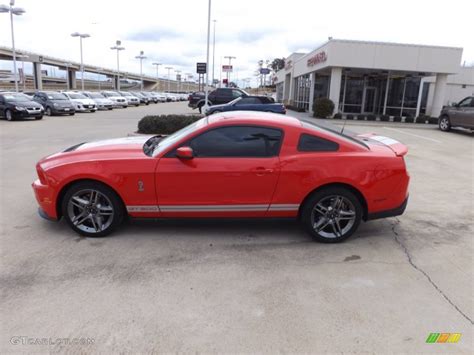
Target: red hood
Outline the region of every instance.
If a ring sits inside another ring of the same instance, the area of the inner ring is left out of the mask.
[[[47,170],[48,168],[69,163],[83,161],[94,161],[98,160],[121,159],[146,158],[146,156],[143,151],[143,145],[151,136],[138,136],[136,137],[129,137],[112,139],[78,144],[70,147],[61,152],[42,158],[39,163],[43,169]]]

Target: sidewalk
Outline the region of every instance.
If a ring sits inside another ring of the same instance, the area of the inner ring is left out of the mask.
[[[316,118],[312,117],[309,113],[305,112],[299,112],[291,110],[287,110],[287,115],[300,119],[313,120],[322,124],[329,123],[334,125],[343,126],[344,124],[349,127],[350,126],[364,126],[373,127],[388,126],[401,128],[420,129],[438,129],[438,125],[434,124],[418,123],[404,123],[400,122],[380,121],[351,120],[341,119],[324,119]]]

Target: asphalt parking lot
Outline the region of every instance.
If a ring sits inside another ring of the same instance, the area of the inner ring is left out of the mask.
[[[442,133],[434,127],[351,122],[347,127],[356,132],[373,131],[404,142],[410,149],[407,162],[411,176],[410,200],[404,216],[364,223],[356,234],[343,244],[329,245],[315,243],[292,221],[132,221],[109,238],[97,239],[80,238],[63,223],[52,223],[37,217],[37,206],[30,184],[36,177],[35,164],[40,158],[79,142],[123,136],[134,131],[140,118],[151,113],[191,113],[185,103],[168,103],[128,109],[60,117],[46,117],[41,121],[0,122],[1,155],[0,165],[1,300],[2,334],[0,352],[191,352],[330,352],[409,353],[432,352],[473,353],[473,227],[474,155],[473,134],[464,132]],[[93,338],[89,345],[13,345],[15,336],[34,338]],[[426,338],[433,332],[463,333],[458,344],[425,344]]]

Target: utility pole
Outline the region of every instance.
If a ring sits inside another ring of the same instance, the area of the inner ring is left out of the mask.
[[[216,31],[216,24],[217,20],[213,20],[214,24],[213,33],[213,51],[212,68],[212,83],[210,84],[214,85],[215,79],[215,49]]]

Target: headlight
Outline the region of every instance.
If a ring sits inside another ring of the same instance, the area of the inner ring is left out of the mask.
[[[59,107],[59,104],[57,103],[53,103],[54,108],[55,107]]]
[[[26,109],[26,108],[18,106],[15,106],[15,109],[18,111],[25,111]]]

